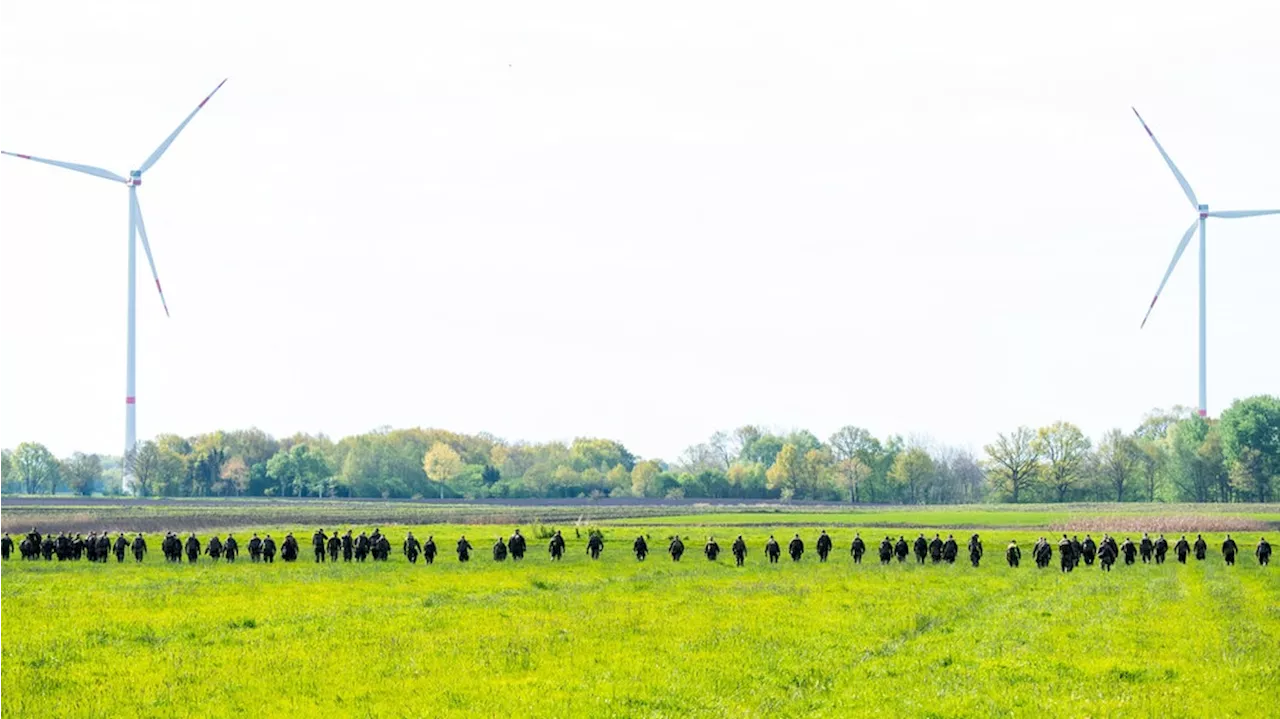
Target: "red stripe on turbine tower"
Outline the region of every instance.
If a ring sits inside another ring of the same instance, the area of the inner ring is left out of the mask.
[[[126,404],[135,404],[136,397],[130,396],[126,398]]]

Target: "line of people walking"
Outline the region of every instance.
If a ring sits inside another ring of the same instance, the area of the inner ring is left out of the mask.
[[[109,561],[110,556],[123,563],[127,553],[140,563],[149,550],[142,532],[130,538],[120,531],[114,539],[105,532],[70,536],[65,533],[42,535],[34,527],[17,545],[22,559]],[[1088,567],[1096,562],[1106,572],[1122,557],[1127,566],[1137,562],[1163,564],[1171,546],[1161,533],[1154,540],[1145,532],[1137,544],[1127,537],[1121,543],[1107,533],[1098,543],[1088,533],[1083,540],[1064,534],[1056,543],[1061,572],[1071,572],[1083,562]],[[319,528],[310,538],[315,562],[388,561],[392,547],[389,538],[377,528],[372,534],[334,531],[331,535]],[[905,562],[913,553],[917,563],[954,564],[959,556],[959,544],[952,533],[944,540],[938,532],[930,541],[923,532],[910,544],[901,534],[896,541],[886,535],[877,548],[880,563]],[[233,534],[211,536],[205,544],[192,532],[184,539],[168,531],[160,542],[165,561],[194,563],[206,555],[213,561],[235,562],[241,547]],[[298,560],[301,546],[291,532],[287,532],[279,545],[271,535],[254,533],[245,545],[251,562],[274,563],[277,552],[285,563]],[[433,564],[439,551],[432,535],[420,542],[410,530],[400,548],[410,563]],[[527,540],[517,528],[509,538],[498,537],[491,550],[493,561],[523,561],[527,550]],[[1190,555],[1205,561],[1209,543],[1198,533],[1193,544],[1183,534],[1172,547],[1177,560],[1184,565]],[[1047,568],[1052,562],[1055,545],[1042,535],[1031,549],[1037,568]],[[606,544],[602,532],[590,530],[585,551],[592,560],[599,560]],[[563,560],[567,543],[560,530],[554,531],[547,545],[551,561]],[[827,562],[835,545],[830,535],[823,529],[814,543],[819,562]],[[978,568],[985,550],[976,532],[966,542],[969,561]],[[792,562],[801,562],[807,547],[798,532],[785,545]],[[1226,565],[1234,565],[1241,549],[1228,533],[1220,547]],[[749,546],[741,534],[729,546],[737,567],[745,564]],[[778,563],[783,547],[772,534],[764,544],[764,554],[769,563]],[[854,563],[859,565],[867,551],[867,543],[856,532],[849,549]],[[474,547],[463,534],[455,544],[458,562],[469,562]],[[1263,536],[1253,551],[1259,565],[1268,566],[1272,547]],[[680,562],[686,547],[678,533],[668,543],[667,552],[673,561]],[[1015,539],[1005,547],[1006,563],[1017,569],[1023,554]],[[639,535],[631,544],[636,559],[643,562],[650,552],[646,535]],[[716,562],[722,548],[712,535],[703,546],[704,557]],[[6,532],[0,542],[4,561],[9,559],[15,544]]]
[[[1143,563],[1163,564],[1170,549],[1169,541],[1161,534],[1154,540],[1145,532],[1137,544],[1127,537],[1120,544],[1110,534],[1104,534],[1100,543],[1087,534],[1082,542],[1075,534],[1069,539],[1065,533],[1057,543],[1061,572],[1071,572],[1083,561],[1085,565],[1092,566],[1096,560],[1102,570],[1107,571],[1122,557],[1126,565],[1134,565],[1138,556]],[[1197,534],[1195,542],[1191,544],[1183,534],[1172,547],[1179,563],[1186,564],[1188,557],[1192,555],[1199,561],[1206,560],[1209,545],[1201,534]],[[1052,563],[1053,544],[1043,536],[1034,544],[1032,554],[1038,568],[1046,568]],[[1235,540],[1227,533],[1221,547],[1224,562],[1229,566],[1234,565],[1240,550]],[[1260,565],[1268,566],[1272,547],[1262,536],[1255,548],[1254,555]],[[1006,560],[1010,567],[1018,567],[1021,557],[1021,551],[1016,542],[1012,540],[1006,549]]]

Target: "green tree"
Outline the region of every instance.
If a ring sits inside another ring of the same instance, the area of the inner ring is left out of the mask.
[[[61,464],[61,475],[72,493],[84,496],[91,495],[96,485],[100,483],[103,472],[101,458],[95,454],[88,454],[77,452]]]
[[[856,504],[859,499],[859,485],[871,475],[876,457],[880,451],[880,443],[867,430],[853,426],[845,426],[835,432],[828,440],[843,486],[848,491],[850,502]]]
[[[571,465],[574,470],[580,472],[588,468],[593,468],[603,471],[620,464],[629,470],[635,465],[635,457],[620,443],[612,440],[592,438],[576,438],[572,444],[569,451]]]
[[[1167,461],[1166,441],[1147,437],[1135,436],[1133,439],[1135,452],[1137,473],[1142,482],[1142,489],[1145,500],[1149,502],[1154,502],[1159,489],[1161,472],[1165,468]]]
[[[762,498],[766,495],[767,485],[766,469],[760,464],[755,462],[742,462],[734,461],[726,473],[726,479],[731,487],[740,498]]]
[[[440,496],[443,500],[447,483],[454,480],[462,471],[463,463],[458,453],[449,445],[443,442],[436,442],[425,454],[422,461],[422,465],[428,480],[439,484]]]
[[[1241,489],[1255,501],[1262,502],[1270,501],[1273,483],[1280,475],[1280,396],[1260,395],[1235,401],[1221,416],[1219,424],[1224,457],[1229,466],[1240,466],[1235,471],[1238,478],[1248,479],[1241,483]]]
[[[998,435],[997,441],[984,447],[987,458],[983,466],[993,486],[1009,494],[1013,503],[1017,503],[1022,492],[1033,486],[1038,476],[1040,456],[1036,450],[1036,434],[1029,427],[1023,426],[1008,435],[1002,433]]]
[[[1033,451],[1041,457],[1044,465],[1043,476],[1047,485],[1055,491],[1057,502],[1065,502],[1082,477],[1092,443],[1076,425],[1067,422],[1059,421],[1051,425],[1039,429],[1033,444]]]
[[[606,476],[606,482],[610,496],[623,496],[631,490],[631,471],[625,466],[619,463],[609,470]]]
[[[910,505],[919,503],[921,489],[934,476],[936,469],[934,460],[925,449],[918,447],[910,447],[897,455],[888,476],[891,481],[899,488],[899,492]]]
[[[804,459],[795,445],[785,444],[778,452],[773,463],[766,472],[766,477],[769,489],[779,491],[783,497],[789,499],[796,495],[804,470]]]
[[[230,458],[223,466],[220,473],[220,478],[223,484],[221,493],[233,493],[238,496],[242,495],[248,489],[250,477],[250,468],[244,457],[237,455]]]
[[[657,462],[650,460],[637,463],[632,469],[630,474],[632,495],[636,497],[660,497],[660,486],[657,481],[661,471],[661,467]]]
[[[10,471],[15,477],[23,493],[29,494],[46,493],[53,494],[60,479],[60,463],[44,445],[25,441],[17,446],[10,457]]]
[[[223,432],[217,431],[197,437],[193,443],[190,462],[193,484],[193,493],[197,496],[205,496],[213,494],[214,485],[220,481],[223,464],[229,457],[225,436]]]
[[[1172,426],[1169,432],[1171,447],[1171,476],[1180,498],[1185,501],[1208,502],[1219,481],[1220,475],[1226,474],[1219,436],[1216,426],[1196,413]]]
[[[751,462],[757,462],[767,467],[772,466],[785,443],[781,437],[761,432],[758,428],[748,426],[738,430],[740,436],[750,440],[743,443],[740,455],[740,459]]]
[[[0,450],[0,491],[6,494],[19,492],[21,489],[21,484],[18,480],[12,468],[11,457],[12,459],[12,450],[8,449]]]
[[[1139,459],[1139,450],[1134,439],[1119,429],[1113,429],[1104,434],[1098,449],[1097,459],[1101,477],[1111,488],[1117,502],[1124,501],[1125,491],[1137,471]]]

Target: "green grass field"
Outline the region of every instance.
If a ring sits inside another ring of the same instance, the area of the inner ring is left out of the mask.
[[[1280,569],[1259,567],[1251,555],[1258,531],[1238,534],[1245,554],[1235,568],[1224,566],[1214,533],[1209,561],[1118,567],[1110,574],[1084,567],[1071,574],[1036,569],[1026,550],[1041,532],[1032,527],[981,531],[988,553],[982,565],[879,565],[873,549],[887,530],[864,529],[870,560],[856,567],[847,555],[854,528],[833,529],[837,552],[826,565],[811,550],[821,517],[792,512],[723,525],[738,515],[628,520],[633,526],[605,525],[605,557],[594,563],[570,530],[566,561],[551,564],[542,541],[533,541],[523,564],[492,562],[487,548],[509,525],[413,525],[415,535],[434,534],[443,554],[434,566],[408,565],[397,546],[407,527],[386,527],[396,551],[387,564],[313,564],[308,543],[311,529],[293,526],[305,549],[298,563],[166,564],[153,536],[151,553],[142,565],[8,561],[3,568],[2,712],[6,716],[104,717],[335,716],[378,717],[779,716],[1147,716],[1170,717],[1276,716],[1280,681]],[[798,525],[810,548],[802,563],[767,564],[761,548],[769,532],[788,538]],[[727,546],[740,530],[752,547],[746,568],[735,568]],[[673,530],[690,539],[684,561],[673,564],[662,550]],[[648,532],[655,554],[638,564],[628,550],[637,532]],[[1017,538],[1027,556],[1018,570],[1006,568],[1002,554],[1008,539]],[[457,563],[452,544],[464,531],[478,549],[471,564]],[[945,527],[971,524],[960,511],[952,517],[934,511],[922,524]],[[715,564],[701,557],[700,546],[712,532],[726,551]]]

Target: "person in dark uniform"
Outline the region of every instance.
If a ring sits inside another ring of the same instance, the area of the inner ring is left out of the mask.
[[[323,563],[326,558],[326,554],[328,537],[322,528],[314,533],[312,538],[313,550],[316,563]]]
[[[473,547],[466,539],[464,535],[459,538],[456,548],[459,562],[469,562],[469,552]]]
[[[1109,572],[1116,559],[1116,550],[1113,543],[1105,541],[1099,546],[1098,553],[1098,557],[1101,569]]]
[[[247,545],[247,549],[252,563],[257,563],[261,561],[263,542],[256,532],[253,534]]]
[[[1183,534],[1173,548],[1180,564],[1186,564],[1187,557],[1190,553],[1190,546],[1184,534]]]
[[[123,532],[119,532],[117,538],[114,543],[113,548],[118,563],[122,563],[124,560],[125,553],[129,543]]]
[[[731,551],[735,558],[735,565],[739,567],[744,566],[747,552],[747,546],[742,534],[738,536],[731,546]]]
[[[368,548],[373,560],[376,561],[379,559],[378,555],[380,542],[382,535],[380,528],[376,528],[369,537],[369,543]]]
[[[1207,549],[1207,543],[1200,534],[1197,534],[1197,539],[1193,546],[1194,546],[1194,552],[1195,558],[1199,561],[1206,559]]]
[[[1163,564],[1169,547],[1167,540],[1161,533],[1155,542],[1154,548],[1155,552],[1155,560],[1156,564]]]
[[[855,564],[861,564],[863,555],[865,554],[866,548],[864,540],[860,537],[860,533],[855,533],[855,537],[851,545],[851,553]]]
[[[421,549],[421,544],[413,535],[411,531],[409,531],[402,546],[402,551],[411,564],[415,564]]]
[[[377,551],[375,555],[375,559],[384,562],[388,560],[391,549],[390,541],[387,535],[383,534],[379,537],[377,544]]]
[[[13,549],[13,541],[8,533],[4,533],[2,538],[0,538],[0,556],[6,561],[9,559]]]
[[[1132,565],[1135,561],[1135,557],[1137,553],[1137,549],[1133,542],[1127,537],[1120,547],[1126,565]]]
[[[332,563],[339,561],[339,557],[342,547],[342,539],[336,530],[327,540],[327,545],[329,560]]]
[[[207,543],[205,549],[205,553],[209,555],[211,559],[215,562],[221,559],[223,549],[221,539],[214,534]]]
[[[562,559],[565,549],[566,543],[560,530],[556,530],[549,543],[548,547],[550,556],[553,561],[558,561]]]
[[[669,544],[668,551],[674,562],[679,562],[685,548],[683,543],[679,535],[676,535]]]
[[[1119,546],[1115,538],[1108,534],[1104,533],[1103,544],[1109,545],[1111,549],[1111,553],[1113,562],[1119,559],[1120,555]]]
[[[437,548],[432,535],[429,535],[427,540],[423,545],[423,556],[425,564],[433,564],[435,556],[437,555]]]
[[[1074,555],[1074,551],[1071,540],[1064,533],[1058,543],[1061,571],[1065,573],[1070,572],[1074,569],[1076,562]]]
[[[343,535],[341,539],[341,544],[343,559],[344,562],[351,562],[353,558],[355,546],[355,542],[351,531],[349,528]]]
[[[591,531],[587,545],[587,552],[593,560],[598,560],[604,545],[602,534],[598,531]]]
[[[499,536],[492,549],[492,556],[495,561],[502,562],[506,560],[508,553],[508,545],[503,541],[502,537]]]
[[[633,551],[638,561],[644,561],[647,555],[648,551],[647,541],[643,535],[639,535],[633,542]]]
[[[1041,537],[1040,541],[1035,550],[1037,567],[1042,569],[1047,567],[1051,561],[1053,550],[1052,546],[1045,537]]]
[[[138,533],[135,537],[132,543],[132,548],[136,563],[137,562],[141,562],[147,550],[146,542],[142,534]]]
[[[94,562],[98,561],[97,546],[97,535],[96,531],[91,531],[85,540],[84,545],[86,559],[90,562]],[[8,558],[7,553],[4,553],[4,559]],[[7,540],[7,535],[4,536]]]
[[[983,547],[978,534],[974,533],[968,543],[969,556],[973,567],[979,567],[983,552]]]
[[[98,560],[103,563],[107,562],[111,553],[111,542],[106,531],[99,535],[97,540]]]
[[[164,536],[161,547],[163,555],[166,561],[173,562],[181,562],[182,545],[181,542],[173,532],[169,531]]]
[[[765,545],[765,553],[771,564],[778,562],[781,552],[780,546],[772,534],[770,536]]]
[[[820,562],[826,562],[832,547],[832,541],[826,530],[822,530],[818,539],[815,547],[819,557]]]
[[[1271,553],[1271,546],[1264,537],[1260,537],[1259,543],[1258,543],[1254,552],[1260,566],[1268,566]]]
[[[797,532],[789,543],[788,546],[788,552],[794,563],[800,561],[805,550],[804,543]]]
[[[85,548],[84,540],[81,534],[77,533],[73,539],[71,548],[73,560],[78,561],[82,558]]]
[[[1016,568],[1019,566],[1021,555],[1020,549],[1015,540],[1011,540],[1006,549],[1006,559],[1009,567]]]
[[[1083,555],[1083,546],[1078,537],[1078,535],[1072,535],[1071,540],[1072,551],[1074,566],[1079,566]]]
[[[188,563],[196,563],[201,552],[201,544],[193,531],[188,537],[185,543],[185,549]]]
[[[238,553],[238,544],[236,539],[229,533],[223,544],[223,552],[226,561],[230,563],[234,562]]]
[[[882,564],[889,564],[894,552],[893,544],[890,537],[886,536],[879,546],[879,555]]]
[[[70,559],[70,550],[71,540],[64,532],[60,532],[55,542],[55,549],[57,560],[60,562]]]
[[[894,552],[898,562],[901,563],[905,561],[908,555],[909,549],[904,536],[900,536],[897,542],[894,546]]]
[[[924,534],[920,533],[916,540],[914,540],[913,546],[915,555],[919,564],[924,564],[928,553],[929,543],[925,538]]]
[[[935,534],[935,537],[928,544],[930,561],[934,564],[940,563],[942,558],[943,544],[939,534]]]
[[[1098,546],[1088,533],[1086,536],[1081,545],[1081,557],[1087,566],[1092,566],[1098,551]]]
[[[56,551],[56,542],[54,537],[50,534],[49,535],[45,535],[40,544],[41,554],[45,561],[51,561]]]
[[[953,564],[957,558],[958,552],[958,546],[953,535],[949,534],[948,539],[944,542],[943,549],[943,560],[949,564]]]
[[[267,563],[273,563],[277,550],[277,546],[273,538],[268,533],[262,541],[262,550],[263,560]]]
[[[1139,544],[1139,551],[1142,563],[1150,563],[1152,556],[1154,547],[1148,533],[1144,532]]]
[[[1228,566],[1233,566],[1235,562],[1235,558],[1238,551],[1238,546],[1228,533],[1222,546],[1222,551],[1225,561]]]
[[[523,559],[527,547],[526,541],[519,528],[517,528],[507,542],[508,548],[513,561],[519,561]]]
[[[360,535],[354,540],[354,557],[357,562],[364,562],[368,555],[370,547],[370,539],[363,530]]]
[[[704,546],[704,555],[711,561],[715,561],[720,551],[720,547],[713,537],[709,537],[708,541]]]
[[[288,532],[282,542],[281,547],[281,556],[283,561],[288,562],[296,561],[299,553],[299,546],[296,539],[291,532]]]

